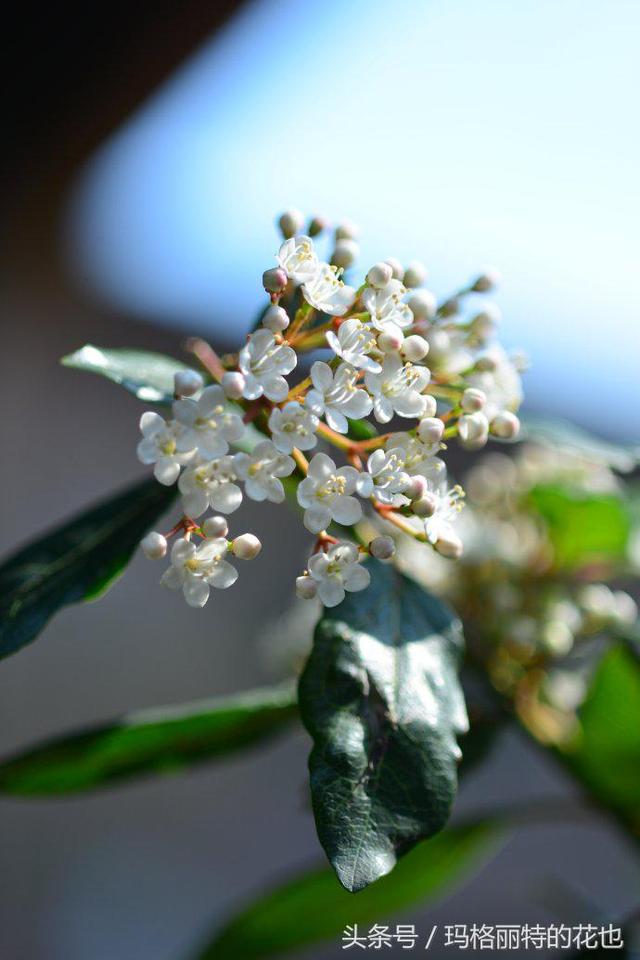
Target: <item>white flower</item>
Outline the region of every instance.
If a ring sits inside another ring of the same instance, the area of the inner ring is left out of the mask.
[[[154,475],[159,482],[165,485],[172,485],[179,476],[181,467],[191,459],[195,452],[195,445],[185,438],[185,431],[181,424],[171,421],[167,423],[159,414],[151,411],[143,413],[139,423],[143,437],[137,448],[138,459],[145,464],[155,464]]]
[[[371,326],[364,324],[357,319],[348,319],[340,325],[337,335],[332,331],[327,332],[326,338],[331,348],[337,356],[354,367],[378,373],[381,369],[380,364],[367,355],[373,350],[377,350],[377,340]]]
[[[243,394],[246,399],[253,400],[264,394],[268,399],[278,403],[284,400],[288,392],[288,385],[284,377],[295,368],[297,360],[295,351],[286,344],[278,344],[270,331],[264,328],[253,333],[239,355],[239,366],[245,377],[245,384]]]
[[[287,239],[281,246],[277,256],[278,263],[286,272],[289,278],[298,283],[304,283],[312,280],[317,274],[320,264],[311,239],[305,235]]]
[[[234,463],[237,474],[245,483],[245,493],[252,499],[256,501],[268,500],[275,503],[282,503],[285,497],[284,487],[279,477],[288,477],[295,468],[295,461],[290,457],[278,452],[273,442],[268,439],[257,444],[251,454],[241,453],[235,454]]]
[[[464,504],[463,499],[464,493],[459,484],[447,490],[445,477],[441,482],[433,487],[430,492],[435,501],[435,508],[433,514],[425,520],[425,533],[430,543],[434,545],[441,540],[458,540],[453,528],[453,524],[457,519]]]
[[[523,393],[521,380],[517,367],[505,352],[501,346],[496,345],[484,356],[492,362],[493,370],[475,371],[468,375],[467,384],[483,391],[486,396],[486,401],[483,411],[489,421],[493,420],[496,415],[504,411],[516,412],[523,400]]]
[[[402,458],[404,471],[410,476],[420,475],[424,477],[432,484],[439,483],[446,470],[445,462],[435,455],[442,449],[442,444],[438,442],[423,442],[418,435],[414,437],[406,433],[401,432],[390,435],[385,446],[389,451],[393,450]]]
[[[336,316],[342,316],[354,302],[356,293],[355,289],[343,283],[338,276],[338,270],[325,263],[321,263],[316,274],[302,285],[302,292],[305,299],[311,306],[323,313]]]
[[[239,440],[245,429],[241,416],[227,409],[227,402],[223,388],[218,385],[212,385],[203,390],[198,400],[180,399],[173,403],[173,410],[176,420],[185,427],[184,442],[197,449],[203,459],[213,459],[225,455],[229,448],[229,443]]]
[[[321,361],[316,361],[311,368],[310,374],[314,389],[309,390],[305,398],[305,406],[317,417],[324,416],[330,427],[340,433],[346,433],[348,429],[347,417],[354,419],[359,419],[368,415],[372,408],[372,401],[365,390],[357,387],[358,371],[350,365],[345,363],[340,364],[334,374],[329,365]]]
[[[365,480],[360,482],[359,491],[361,495],[373,494],[380,503],[397,508],[411,502],[404,492],[410,485],[411,479],[404,466],[404,452],[402,448],[395,448],[387,451],[380,449],[375,450],[369,457],[367,463],[368,476]]]
[[[237,570],[224,559],[228,550],[227,540],[222,538],[205,541],[198,547],[192,542],[182,538],[176,541],[171,551],[171,565],[161,578],[161,584],[171,589],[182,589],[186,602],[193,607],[203,607],[208,599],[211,586],[224,590],[234,584],[238,576]]]
[[[403,302],[402,298],[407,292],[402,283],[396,279],[391,279],[387,285],[380,289],[369,287],[363,291],[362,300],[365,310],[370,314],[373,325],[382,332],[386,323],[393,323],[402,329],[411,325],[414,320],[413,314],[407,303]]]
[[[362,518],[362,507],[359,501],[350,495],[356,491],[360,474],[352,466],[345,466],[337,469],[333,460],[325,454],[319,453],[314,456],[309,465],[307,477],[299,484],[297,492],[298,502],[305,510],[303,523],[311,533],[319,533],[327,528],[332,520],[345,525],[352,525]]]
[[[317,443],[316,432],[320,419],[293,399],[281,409],[276,407],[272,411],[269,418],[268,425],[275,446],[281,453],[290,454],[294,448],[301,450],[311,450]]]
[[[429,356],[430,364],[437,370],[450,375],[463,372],[471,367],[474,361],[474,354],[471,348],[468,331],[461,327],[450,325],[445,328],[440,326],[434,326],[425,332],[425,337],[429,345]]]
[[[178,485],[183,498],[184,510],[187,516],[194,518],[198,517],[210,507],[221,513],[233,513],[242,503],[242,492],[235,482],[237,478],[233,457],[229,455],[188,468],[181,476]]]
[[[370,581],[370,573],[359,563],[360,555],[356,545],[346,542],[340,542],[333,545],[325,552],[319,552],[310,557],[308,564],[309,575],[317,582],[317,592],[325,607],[334,607],[344,600],[345,591],[355,592],[368,588]]]
[[[380,423],[385,423],[392,419],[394,413],[404,417],[420,418],[424,415],[427,403],[425,397],[420,395],[430,381],[430,372],[425,366],[416,366],[408,362],[404,364],[398,354],[387,354],[384,360],[381,373],[365,373],[365,381],[367,388],[374,399],[373,406],[375,417]]]

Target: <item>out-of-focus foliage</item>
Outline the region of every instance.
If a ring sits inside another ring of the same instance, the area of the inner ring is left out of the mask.
[[[213,761],[266,740],[286,727],[298,714],[294,686],[287,684],[280,687],[251,691],[229,697],[211,699],[172,707],[150,708],[126,715],[108,723],[66,735],[16,755],[0,764],[0,793],[28,796],[58,795],[81,792],[131,780],[136,777],[180,772],[206,761]]]
[[[353,897],[343,890],[330,869],[321,867],[299,874],[248,905],[229,921],[205,947],[195,954],[198,960],[245,960],[286,955],[305,946],[327,939],[337,940],[346,926],[383,920],[415,904],[424,904],[442,896],[447,889],[464,878],[495,851],[503,834],[500,828],[489,822],[480,822],[451,828],[420,844],[399,862],[393,872]]]

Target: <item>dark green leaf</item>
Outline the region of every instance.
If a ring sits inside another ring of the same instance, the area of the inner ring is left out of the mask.
[[[629,829],[633,835],[640,839],[640,663],[624,645],[612,648],[604,655],[592,680],[588,694],[579,712],[579,729],[574,739],[560,750],[560,756],[573,773],[602,805],[613,812]]]
[[[478,823],[471,825],[454,827],[419,845],[406,856],[393,873],[353,898],[341,888],[329,868],[320,868],[298,875],[247,906],[224,927],[209,945],[196,954],[198,960],[248,960],[285,955],[319,941],[332,939],[338,948],[342,932],[347,925],[362,925],[387,919],[415,904],[425,904],[439,897],[454,884],[465,878],[495,851],[501,833],[492,823]]]
[[[631,517],[629,507],[623,499],[615,494],[603,493],[586,493],[582,490],[556,485],[540,486],[531,490],[530,499],[533,507],[540,515],[547,525],[557,567],[572,570],[587,564],[602,562],[609,563],[624,561],[631,528]]]
[[[54,613],[65,605],[95,599],[102,594],[122,572],[143,535],[167,509],[175,495],[175,488],[163,487],[154,480],[146,480],[76,516],[43,538],[30,544],[7,559],[0,567],[0,658],[5,657],[32,641]]]
[[[340,606],[326,611],[317,628],[312,652],[300,682],[299,698],[302,718],[315,743],[310,759],[312,801],[320,841],[343,886],[350,891],[358,891],[391,870],[397,858],[420,839],[438,832],[446,823],[456,791],[456,767],[460,755],[455,735],[468,729],[464,701],[457,673],[463,642],[461,624],[442,603],[388,565],[370,561],[371,585],[366,591],[349,594]]]
[[[279,731],[297,715],[295,689],[290,685],[170,707],[147,709],[126,715],[106,724],[59,738],[21,753],[0,764],[0,792],[27,796],[68,794],[92,789],[142,775],[172,773],[193,765],[218,758],[262,741]]]
[[[151,403],[170,404],[173,398],[173,385],[175,373],[187,369],[186,365],[170,357],[149,351],[114,348],[110,349],[100,348],[88,344],[73,353],[61,359],[61,363],[69,367],[99,374],[121,385],[141,400]]]

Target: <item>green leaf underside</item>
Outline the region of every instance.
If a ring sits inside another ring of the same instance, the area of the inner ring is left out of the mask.
[[[111,349],[100,348],[88,344],[73,353],[61,359],[61,363],[69,367],[99,374],[122,386],[141,400],[151,403],[171,404],[173,398],[174,374],[187,369],[186,365],[168,356],[147,351],[115,348]]]
[[[445,605],[391,567],[371,560],[371,585],[366,591],[350,594],[337,608],[326,610],[316,629],[313,649],[300,681],[299,697],[302,720],[315,742],[309,761],[313,805],[319,839],[340,881],[347,890],[358,891],[392,870],[398,857],[419,840],[439,832],[448,819],[457,784],[456,768],[460,755],[455,736],[468,728],[464,699],[457,674],[463,643],[461,625]]]
[[[174,398],[174,374],[189,368],[182,363],[169,356],[141,350],[99,348],[89,344],[62,359],[61,363],[65,366],[99,374],[122,386],[143,402],[170,405]],[[252,424],[247,424],[240,440],[231,445],[250,454],[257,443],[267,438]],[[228,402],[227,407],[242,416],[243,411],[238,405]]]
[[[147,480],[131,487],[87,511],[77,515],[41,539],[33,542],[9,557],[0,567],[0,659],[13,653],[33,640],[55,612],[65,605],[94,599],[103,594],[123,571],[143,535],[167,509],[175,495],[175,489],[161,486],[154,480]]]
[[[631,517],[629,509],[624,500],[614,494],[602,493],[591,494],[561,486],[551,485],[535,487],[530,494],[532,505],[547,525],[554,552],[556,566],[563,569],[575,569],[588,563],[603,562],[621,562],[625,556],[631,528]]]
[[[208,946],[196,954],[197,960],[248,960],[285,955],[322,940],[334,940],[337,948],[342,932],[347,925],[364,925],[382,921],[415,904],[426,904],[442,895],[454,883],[469,876],[469,872],[495,852],[502,832],[493,824],[481,823],[450,828],[415,848],[399,863],[394,872],[354,897],[345,892],[336,881],[333,872],[327,867],[300,874],[247,906],[225,926]]]
[[[640,664],[631,651],[622,645],[612,648],[604,655],[593,678],[586,698],[579,712],[580,729],[574,740],[560,751],[560,756],[573,773],[602,805],[614,812],[636,838],[640,839]]]
[[[294,685],[285,685],[227,697],[210,699],[172,707],[148,709],[129,714],[109,723],[59,738],[21,753],[0,764],[0,793],[25,796],[60,795],[90,790],[143,775],[174,773],[205,761],[210,761],[263,741],[280,731],[298,715]]]

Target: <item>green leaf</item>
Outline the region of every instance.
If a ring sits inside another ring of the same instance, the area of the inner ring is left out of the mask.
[[[202,762],[213,760],[262,741],[278,732],[297,715],[295,691],[292,684],[176,706],[142,710],[126,715],[108,723],[58,738],[20,753],[0,764],[0,793],[25,796],[70,794],[93,789],[143,775],[172,773]]]
[[[539,485],[530,492],[530,502],[546,523],[553,548],[556,568],[573,570],[590,563],[623,561],[625,557],[631,528],[631,517],[629,507],[623,499],[615,494],[605,493],[587,493],[582,490],[556,485]]]
[[[586,698],[579,711],[579,729],[575,737],[559,751],[562,760],[602,806],[612,811],[634,836],[640,839],[640,664],[632,652],[621,644],[612,648],[604,655],[593,678]]]
[[[347,436],[354,441],[361,441],[371,439],[377,435],[377,431],[374,425],[367,420],[363,419],[358,420],[350,419],[348,422],[348,429]]]
[[[448,819],[457,786],[456,767],[460,755],[455,736],[468,728],[464,700],[457,674],[463,643],[461,624],[441,602],[388,565],[370,561],[371,585],[366,591],[349,594],[340,606],[326,611],[316,629],[313,649],[300,682],[299,696],[302,719],[315,744],[310,757],[311,793],[320,842],[345,889],[356,892],[390,871],[398,858],[418,840],[440,831]]]
[[[33,640],[55,612],[65,605],[95,599],[103,594],[124,569],[142,536],[166,510],[175,496],[175,488],[163,487],[154,480],[147,480],[131,487],[87,511],[77,515],[43,538],[33,542],[9,557],[0,567],[0,659],[13,653]]]
[[[112,349],[99,348],[88,344],[73,353],[62,358],[61,363],[65,366],[99,374],[122,386],[141,400],[151,403],[170,404],[173,399],[174,374],[187,369],[186,365],[168,356],[148,351],[116,348]]]
[[[99,348],[92,345],[86,345],[73,353],[61,359],[61,363],[65,366],[99,374],[122,386],[144,402],[168,405],[173,401],[173,385],[175,373],[187,369],[184,364],[168,356],[141,350]],[[240,440],[232,444],[235,448],[250,453],[259,441],[265,440],[265,436],[252,424],[247,424]],[[228,408],[242,415],[243,411],[238,405],[228,402]]]
[[[232,918],[207,946],[195,954],[198,960],[248,960],[285,955],[322,940],[333,940],[337,948],[346,925],[363,925],[384,920],[414,904],[426,904],[439,897],[454,884],[464,879],[496,850],[502,832],[488,821],[451,828],[412,850],[390,875],[353,898],[340,887],[331,871],[326,867],[299,874],[248,905]]]

